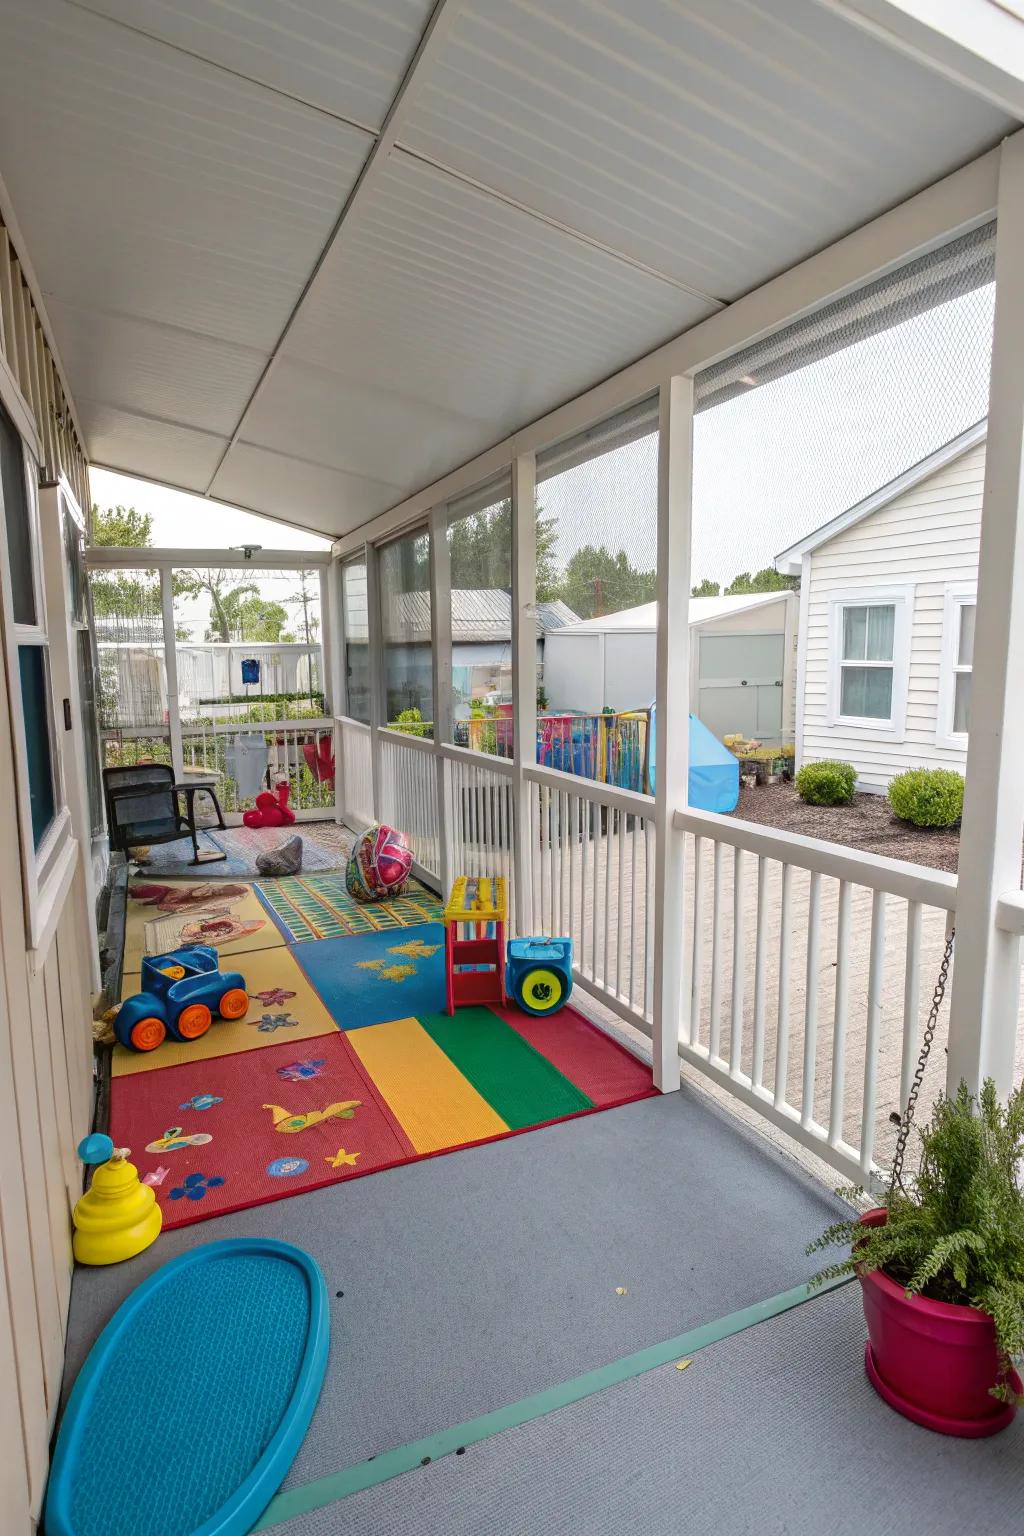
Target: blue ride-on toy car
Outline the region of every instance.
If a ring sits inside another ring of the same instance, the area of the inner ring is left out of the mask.
[[[528,937],[509,940],[507,948],[506,989],[523,1011],[534,1016],[544,1016],[554,1013],[567,1001],[572,989],[573,946],[571,938]]]
[[[141,969],[142,990],[124,1001],[113,1025],[119,1043],[135,1051],[154,1051],[168,1035],[179,1042],[195,1041],[209,1030],[215,1012],[228,1021],[240,1019],[248,1012],[249,1000],[244,976],[236,972],[221,972],[216,948],[198,945],[161,955],[143,957]]]

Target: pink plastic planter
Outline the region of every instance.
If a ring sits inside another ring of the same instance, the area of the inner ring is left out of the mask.
[[[997,1383],[999,1365],[992,1318],[972,1307],[941,1302],[919,1296],[907,1297],[902,1287],[880,1271],[859,1275],[869,1336],[865,1359],[867,1376],[882,1398],[901,1414],[932,1431],[963,1437],[982,1437],[998,1433],[1012,1421],[1015,1409],[993,1397],[989,1389]],[[865,1213],[861,1224],[872,1226],[884,1224],[888,1213],[881,1208]],[[1009,1380],[1018,1393],[1022,1383],[1013,1371]]]

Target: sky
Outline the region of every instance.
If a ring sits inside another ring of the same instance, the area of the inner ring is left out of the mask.
[[[95,468],[90,470],[90,483],[93,502],[102,509],[118,505],[132,506],[153,516],[152,544],[160,547],[227,548],[245,543],[258,544],[267,549],[329,549],[331,541],[315,534],[201,497],[176,491],[127,476]]]
[[[994,288],[989,285],[931,310],[695,417],[692,582],[707,578],[726,583],[739,572],[769,566],[784,548],[881,486],[981,418],[987,407]],[[635,568],[648,570],[656,565],[657,437],[656,433],[543,482],[539,500],[558,526],[557,558],[562,567],[577,548],[589,543],[625,550]],[[122,503],[153,514],[153,543],[167,547],[228,547],[248,542],[270,548],[327,549],[330,541],[284,524],[107,471],[92,470],[92,498],[102,507]]]

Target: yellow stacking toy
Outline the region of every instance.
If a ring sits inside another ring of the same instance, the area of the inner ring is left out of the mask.
[[[136,1168],[127,1160],[129,1148],[115,1148],[110,1136],[93,1134],[80,1141],[78,1153],[83,1162],[97,1166],[89,1190],[78,1200],[73,1213],[74,1232],[73,1249],[75,1259],[84,1264],[97,1265],[121,1262],[143,1251],[158,1237],[162,1226],[162,1213],[152,1188],[141,1184]]]

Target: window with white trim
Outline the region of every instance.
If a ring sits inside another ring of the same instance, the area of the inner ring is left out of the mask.
[[[948,586],[945,593],[942,664],[939,694],[936,739],[938,744],[961,749],[966,747],[969,729],[976,613],[976,592],[972,586]]]
[[[56,903],[61,899],[70,854],[71,826],[64,793],[50,678],[49,648],[43,592],[42,567],[35,466],[12,419],[0,405],[0,520],[7,536],[0,564],[3,638],[14,739],[18,813],[29,948],[39,947]]]
[[[908,661],[908,634],[912,589],[899,588],[847,594],[831,598],[830,650],[831,658],[829,723],[879,731],[889,735],[902,734],[905,722]]]

